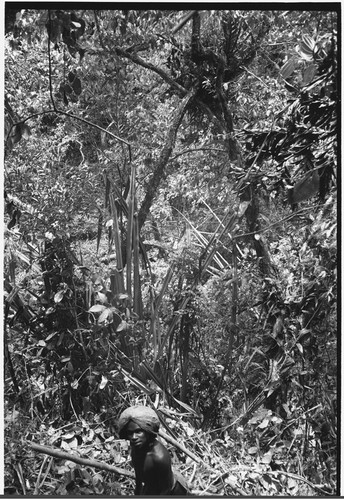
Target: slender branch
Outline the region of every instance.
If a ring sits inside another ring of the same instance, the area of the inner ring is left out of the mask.
[[[93,10],[94,17],[95,21],[95,23],[97,30],[99,38],[100,44],[104,49],[104,44],[102,36],[99,25],[98,17],[96,11],[97,10]]]
[[[52,71],[51,54],[50,35],[49,31],[48,33],[48,51],[49,71],[49,86],[50,98],[54,109],[56,112],[56,105],[53,97],[52,80]],[[50,10],[48,10],[49,20],[49,27],[51,31],[51,14]]]
[[[195,454],[186,448],[178,441],[163,431],[159,429],[159,435],[168,442],[190,457],[193,460],[198,463],[203,463],[203,460]]]
[[[35,483],[34,495],[38,495],[39,494],[40,484],[41,478],[46,461],[47,463],[48,458],[47,454],[44,458],[40,468],[39,473],[37,477],[36,484]]]
[[[308,211],[314,211],[314,207],[313,206],[311,207],[306,207],[299,210],[289,215],[284,218],[277,221],[263,228],[260,228],[255,231],[251,232],[237,234],[232,236],[234,240],[235,239],[238,239],[244,237],[249,236],[260,233],[264,233],[272,227],[287,221],[293,218],[298,215],[302,215],[302,214],[307,212]]]
[[[263,84],[266,88],[270,89],[270,88],[260,77],[256,75],[252,72],[245,66],[241,66],[241,68],[242,68],[249,74],[254,77]]]
[[[176,82],[162,69],[146,61],[136,54],[128,51],[115,46],[115,52],[121,56],[129,59],[133,62],[139,65],[156,73],[172,87],[176,91],[183,96],[187,95],[188,90]]]
[[[192,11],[186,14],[179,22],[175,28],[173,28],[172,33],[173,34],[177,33],[197,12],[196,10],[192,10]]]
[[[6,141],[10,136],[11,132],[14,127],[20,123],[22,124],[32,119],[45,114],[49,114],[54,113],[66,116],[70,118],[81,122],[91,127],[95,128],[108,135],[114,139],[124,144],[128,147],[129,153],[129,159],[131,162],[131,144],[127,141],[117,136],[108,130],[96,124],[76,115],[54,108],[56,109],[51,109],[37,113],[31,115],[17,122],[12,124],[7,136]]]
[[[228,151],[223,149],[213,148],[195,148],[193,149],[187,149],[178,153],[176,153],[172,158],[171,156],[170,161],[174,160],[178,157],[185,154],[200,151],[212,151],[217,152],[228,153]]]

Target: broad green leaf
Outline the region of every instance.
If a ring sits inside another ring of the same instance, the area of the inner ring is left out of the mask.
[[[313,64],[312,64],[308,66],[307,67],[304,72],[303,77],[303,84],[306,85],[307,85],[313,81],[311,80],[313,80],[317,70],[317,66]]]
[[[316,42],[311,37],[307,35],[303,35],[300,45],[300,47],[301,51],[305,54],[313,55],[315,47],[316,47]]]
[[[296,62],[294,58],[291,58],[284,64],[280,70],[280,73],[283,79],[286,79],[290,77],[295,70],[296,66]]]
[[[112,320],[113,326],[118,332],[118,326],[122,323],[122,319],[121,318],[117,313],[117,309],[112,307],[111,309],[112,313]]]
[[[19,123],[14,128],[13,132],[10,137],[12,141],[13,144],[15,144],[19,142],[21,140],[22,136],[22,125],[23,124]]]
[[[110,308],[105,308],[98,319],[98,322],[99,324],[104,322],[106,321],[111,322],[112,320],[112,312]]]
[[[80,95],[82,91],[81,80],[77,77],[76,76],[72,85],[73,90],[76,95]]]

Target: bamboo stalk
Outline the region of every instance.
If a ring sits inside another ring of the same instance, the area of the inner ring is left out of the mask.
[[[133,294],[133,299],[134,311],[138,316],[141,320],[143,316],[143,308],[141,292],[140,268],[139,251],[140,244],[139,235],[139,230],[138,221],[136,213],[135,213],[133,221],[133,245],[134,249],[133,260],[134,273]]]
[[[130,190],[129,193],[128,216],[127,225],[127,272],[126,270],[127,278],[127,292],[129,296],[132,296],[132,279],[131,275],[132,267],[132,254],[133,232],[133,225],[134,209],[135,187],[135,174],[136,170],[134,165],[131,168]]]

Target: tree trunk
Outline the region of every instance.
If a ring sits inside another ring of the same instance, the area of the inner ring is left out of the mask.
[[[166,178],[167,174],[166,167],[173,149],[179,127],[184,116],[188,106],[196,94],[196,89],[192,89],[184,98],[181,102],[167,134],[166,142],[161,152],[159,160],[154,171],[153,176],[149,184],[148,183],[146,194],[138,214],[139,229],[141,229],[147,218],[155,196],[161,182]]]

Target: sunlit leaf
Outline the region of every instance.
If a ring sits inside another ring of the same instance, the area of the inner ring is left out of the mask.
[[[23,124],[22,127],[22,137],[26,140],[28,140],[31,135],[31,130],[29,126],[27,124]]]
[[[265,429],[269,424],[270,420],[267,418],[265,418],[258,426],[259,429]]]
[[[101,383],[100,382],[99,389],[104,389],[106,386],[108,382],[107,376],[106,378],[103,374],[102,376]]]
[[[97,300],[99,300],[102,304],[107,303],[107,298],[106,294],[105,294],[101,292],[97,292]]]
[[[303,353],[303,347],[300,343],[296,343],[296,345],[299,350],[302,355]]]
[[[111,322],[113,314],[110,308],[105,308],[101,314],[98,320],[99,325],[101,323],[102,323],[106,321]]]
[[[261,462],[265,464],[269,464],[271,462],[272,458],[272,453],[270,452],[266,453],[260,460]]]
[[[75,433],[73,432],[69,433],[63,435],[63,439],[69,440],[75,437]]]
[[[79,383],[77,379],[75,380],[71,383],[71,388],[74,390],[78,389],[79,385]]]
[[[125,331],[128,330],[129,326],[127,322],[125,321],[121,321],[121,323],[119,325],[116,329],[117,332]]]
[[[247,452],[252,455],[256,453],[257,453],[258,449],[256,446],[255,446],[248,448]]]
[[[97,305],[93,305],[88,311],[90,313],[100,313],[106,309],[106,306],[99,304],[95,304]]]
[[[55,292],[54,298],[54,302],[57,303],[61,302],[63,299],[65,294],[65,290],[61,290],[56,293]]]

